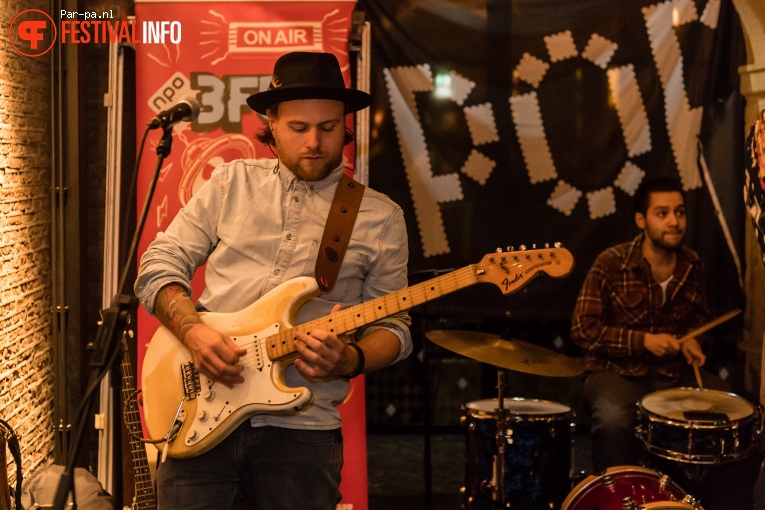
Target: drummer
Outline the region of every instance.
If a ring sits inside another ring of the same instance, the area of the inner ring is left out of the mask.
[[[611,247],[600,254],[589,271],[577,300],[572,319],[572,341],[586,350],[584,394],[585,400],[592,413],[592,430],[593,467],[596,473],[612,466],[640,464],[640,447],[634,431],[636,423],[636,403],[646,394],[671,387],[697,387],[692,364],[704,365],[706,358],[698,341],[695,337],[680,343],[679,338],[708,321],[709,315],[701,258],[683,243],[687,222],[682,186],[673,179],[662,177],[644,181],[635,195],[635,222],[641,233],[631,241]],[[701,369],[703,388],[727,389],[723,380]]]

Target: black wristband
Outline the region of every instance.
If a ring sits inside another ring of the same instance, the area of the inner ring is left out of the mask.
[[[344,379],[351,379],[356,377],[362,373],[364,369],[365,365],[365,357],[363,351],[357,344],[353,343],[348,343],[347,346],[355,350],[358,356],[358,363],[355,369],[349,374],[340,376]]]

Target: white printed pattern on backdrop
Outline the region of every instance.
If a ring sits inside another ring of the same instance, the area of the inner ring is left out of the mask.
[[[515,68],[514,75],[538,89],[552,64],[580,56],[606,72],[613,106],[618,116],[627,150],[628,158],[612,185],[592,190],[580,190],[559,177],[549,145],[536,91],[509,98],[514,123],[530,183],[535,184],[558,178],[557,184],[547,201],[548,205],[564,215],[570,215],[582,196],[586,197],[590,218],[594,220],[616,213],[615,186],[632,196],[646,173],[631,158],[652,151],[651,134],[646,111],[632,63],[614,68],[608,66],[619,48],[617,44],[596,33],[592,34],[581,52],[577,49],[570,30],[544,37],[550,61],[546,62],[525,53]],[[415,98],[415,92],[432,92],[435,88],[429,64],[384,69],[385,80],[401,153],[413,203],[424,256],[429,257],[452,252],[439,204],[464,199],[459,174],[434,175]],[[666,124],[679,177],[685,190],[699,188],[702,183],[697,164],[699,155],[697,138],[701,129],[702,107],[691,108],[683,79],[683,58],[675,28],[690,23],[700,22],[712,30],[716,29],[720,5],[719,0],[710,0],[700,18],[692,0],[676,0],[658,3],[642,9],[648,38],[663,90]],[[491,103],[463,107],[466,122],[474,147],[460,171],[483,186],[487,183],[496,163],[480,152],[477,146],[499,140]],[[453,101],[462,106],[475,85],[471,80],[452,71]]]

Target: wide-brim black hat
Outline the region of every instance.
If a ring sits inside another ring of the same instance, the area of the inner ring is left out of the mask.
[[[268,89],[249,96],[246,101],[253,110],[264,115],[268,107],[281,102],[302,99],[328,99],[342,101],[346,106],[346,113],[354,112],[370,106],[373,100],[371,96],[365,92],[354,89],[346,88],[338,60],[332,53],[292,52],[282,56],[276,61],[272,79]]]

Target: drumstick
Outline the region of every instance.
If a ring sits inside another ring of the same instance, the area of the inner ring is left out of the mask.
[[[703,325],[687,334],[679,340],[680,344],[687,340],[695,337],[732,318],[741,313],[741,309],[734,309]],[[693,364],[694,375],[699,389],[703,389],[703,384],[700,373],[698,362],[694,361]]]
[[[700,373],[699,369],[699,365],[698,362],[694,361],[693,363],[693,367],[694,373],[696,380],[699,389],[703,389],[703,384]]]
[[[699,335],[732,318],[741,313],[741,309],[734,309],[703,325],[693,330],[687,334],[682,337],[679,341],[681,344],[686,341]]]

